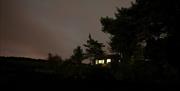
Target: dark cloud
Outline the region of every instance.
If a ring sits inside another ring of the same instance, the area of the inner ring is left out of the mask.
[[[116,11],[116,7],[126,7],[130,5],[130,0],[1,0],[1,8],[0,34],[0,55],[13,56],[23,56],[37,58],[45,58],[49,52],[56,53],[64,58],[68,57],[72,54],[72,50],[78,45],[81,45],[86,42],[89,33],[93,34],[93,37],[101,42],[106,43],[108,40],[108,36],[101,32],[101,25],[98,19],[103,16],[113,16],[114,12]]]

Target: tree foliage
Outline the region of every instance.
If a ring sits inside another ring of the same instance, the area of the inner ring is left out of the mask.
[[[93,64],[95,63],[93,61],[97,58],[104,55],[104,52],[102,48],[105,47],[102,43],[100,43],[96,40],[92,39],[91,35],[89,35],[89,41],[88,39],[86,44],[83,45],[86,47],[86,56],[88,59],[89,57],[92,63]]]
[[[73,50],[73,55],[71,56],[71,60],[76,63],[79,64],[83,61],[84,57],[84,55],[83,51],[79,45],[78,47]]]
[[[136,0],[136,2],[131,4],[133,5],[132,6],[128,8],[124,8],[118,9],[118,13],[115,14],[115,18],[107,17],[105,17],[101,18],[101,22],[103,26],[102,31],[106,33],[113,35],[109,38],[111,39],[110,44],[111,47],[114,52],[122,55],[124,61],[128,61],[134,54],[134,52],[137,48],[137,44],[143,42],[141,41],[145,41],[147,44],[145,52],[146,56],[152,59],[157,60],[162,60],[167,59],[168,48],[169,49],[173,49],[168,51],[178,51],[174,49],[179,49],[178,46],[179,37],[177,32],[179,29],[179,24],[178,24],[180,13],[180,1],[176,0],[165,0],[167,1],[161,0]],[[152,51],[157,49],[162,52]],[[162,38],[162,34],[166,35],[166,36]],[[175,57],[174,53],[173,58]],[[154,55],[153,57],[153,53],[155,53]],[[158,54],[158,57],[154,57],[157,56]]]
[[[63,61],[61,57],[61,56],[56,55],[58,54],[54,55],[50,53],[48,55],[48,61],[54,63],[58,63]]]
[[[133,5],[128,8],[123,8],[116,10],[119,12],[115,13],[115,18],[105,17],[101,18],[102,31],[111,35],[110,39],[111,39],[110,43],[111,49],[112,47],[113,52],[120,54],[122,57],[122,61],[130,63],[131,64],[120,64],[122,65],[126,65],[125,67],[121,66],[121,71],[117,70],[113,71],[117,79],[125,79],[122,77],[126,77],[129,79],[141,80],[145,79],[154,80],[172,80],[177,79],[178,74],[179,70],[178,54],[180,46],[178,42],[180,41],[178,30],[179,30],[179,26],[180,6],[180,1],[178,0],[136,0],[136,2],[131,4]],[[140,60],[141,56],[145,57],[140,61],[132,62],[132,60]],[[127,75],[125,69],[128,69],[128,73]]]

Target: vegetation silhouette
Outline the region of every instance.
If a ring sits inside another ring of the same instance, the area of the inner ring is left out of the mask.
[[[120,55],[121,59],[121,63],[116,63],[116,65],[110,64],[110,67],[104,67],[100,65],[95,65],[94,60],[100,56],[106,55],[102,49],[104,45],[95,40],[89,34],[89,38],[84,46],[86,47],[86,52],[84,53],[80,46],[74,49],[73,54],[69,59],[63,60],[60,56],[56,55],[49,54],[47,60],[34,59],[17,57],[0,57],[0,81],[5,83],[11,81],[18,81],[19,79],[28,80],[70,80],[115,80],[131,82],[142,82],[157,83],[159,84],[179,82],[179,58],[178,54],[180,45],[178,44],[179,40],[179,35],[178,30],[179,30],[180,2],[179,0],[136,0],[136,2],[132,3],[132,7],[117,9],[118,13],[115,13],[115,18],[108,17],[104,17],[100,20],[102,24],[102,31],[111,35],[110,40],[110,46],[114,55]],[[82,60],[89,58],[93,65],[87,64],[82,64]]]
[[[95,64],[95,59],[96,59],[104,55],[105,55],[105,53],[102,48],[105,47],[103,43],[100,43],[96,40],[92,39],[91,35],[89,33],[89,40],[87,40],[87,44],[84,44],[84,45],[86,48],[86,57],[90,59],[91,63],[91,64]]]
[[[76,46],[78,47],[73,50],[73,54],[70,58],[69,60],[77,64],[81,64],[82,62],[85,58],[85,53],[84,55],[83,50],[80,46]]]
[[[110,39],[111,39],[110,43],[109,43],[114,53],[120,54],[122,58],[121,58],[123,63],[125,67],[121,66],[123,70],[121,71],[119,70],[116,77],[126,77],[128,79],[136,80],[161,82],[168,81],[178,81],[179,68],[178,55],[179,45],[178,43],[179,39],[178,32],[179,28],[178,26],[178,22],[180,11],[179,12],[180,7],[179,6],[180,2],[177,0],[169,1],[171,0],[162,1],[164,0],[136,0],[136,2],[131,4],[133,5],[128,8],[122,8],[117,10],[119,11],[115,14],[115,18],[105,17],[101,18],[101,22],[103,26],[102,31],[111,35]],[[128,70],[126,75],[126,70]],[[125,79],[121,78],[119,79]]]

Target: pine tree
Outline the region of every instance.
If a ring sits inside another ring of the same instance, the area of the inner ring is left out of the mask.
[[[84,58],[84,54],[83,51],[79,45],[78,47],[73,50],[73,56],[72,54],[71,59],[74,63],[81,64]]]
[[[91,64],[95,64],[95,59],[100,57],[104,55],[105,54],[102,48],[105,47],[102,43],[100,43],[96,40],[92,39],[91,35],[89,33],[89,40],[87,40],[87,44],[84,44],[84,45],[86,48],[86,57],[90,59],[91,63]]]

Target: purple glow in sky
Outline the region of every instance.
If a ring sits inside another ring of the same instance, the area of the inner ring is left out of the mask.
[[[0,56],[18,56],[36,58],[46,58],[48,53],[58,54],[64,58],[68,58],[71,55],[74,48],[79,45],[81,46],[85,43],[88,38],[88,33],[92,34],[92,37],[102,43],[107,43],[108,39],[107,35],[100,31],[102,27],[99,20],[101,16],[102,17],[108,16],[112,17],[116,11],[116,7],[129,7],[132,0],[0,0]]]

